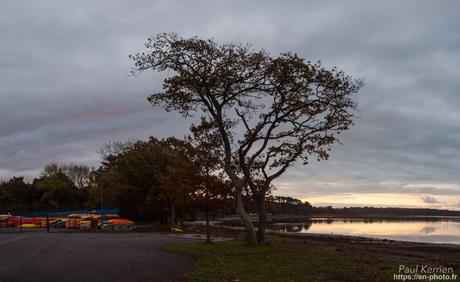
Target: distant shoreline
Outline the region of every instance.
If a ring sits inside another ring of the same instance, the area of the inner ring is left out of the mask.
[[[296,215],[281,214],[276,215],[269,215],[268,218],[269,223],[278,223],[282,222],[289,223],[300,223],[303,221],[332,220],[393,220],[397,221],[402,220],[415,220],[434,221],[449,220],[460,221],[460,216],[454,215],[402,215],[398,216],[394,215],[346,215],[324,214]],[[236,215],[232,215],[216,219],[217,222],[225,223],[229,223],[240,222],[240,218]],[[251,213],[251,219],[255,222],[259,221],[257,215]]]

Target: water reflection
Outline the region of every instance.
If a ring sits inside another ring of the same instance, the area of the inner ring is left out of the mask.
[[[401,240],[423,242],[446,243],[460,244],[460,218],[440,219],[442,218],[426,219],[350,219],[328,218],[313,218],[303,223],[280,223],[272,225],[270,228],[284,232],[313,233],[349,235],[382,238],[397,240]]]
[[[308,222],[300,224],[281,224],[275,227],[278,227],[274,229],[276,229],[285,232],[305,232],[310,228],[313,223],[313,221],[308,221]]]
[[[425,234],[430,234],[435,232],[436,230],[436,228],[432,226],[429,226],[422,228],[420,232],[424,233]]]

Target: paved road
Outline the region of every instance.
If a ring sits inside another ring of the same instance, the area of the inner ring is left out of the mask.
[[[0,234],[0,282],[21,281],[108,281],[112,282],[121,281],[173,281],[183,279],[185,274],[191,271],[193,266],[193,259],[185,255],[165,251],[163,247],[169,243],[190,242],[194,240],[171,237],[159,234],[137,233],[36,233],[23,234],[18,233],[14,234]]]

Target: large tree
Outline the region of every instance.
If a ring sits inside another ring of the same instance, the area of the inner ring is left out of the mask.
[[[356,106],[351,96],[358,91],[363,84],[362,80],[354,80],[335,68],[327,69],[320,64],[306,61],[293,53],[283,53],[275,58],[263,50],[255,50],[245,45],[235,44],[218,45],[214,40],[203,40],[196,37],[185,39],[175,34],[160,34],[147,40],[145,45],[147,51],[129,56],[134,60],[134,74],[147,70],[168,71],[169,76],[164,80],[162,92],[153,94],[148,99],[154,105],[158,105],[169,111],[177,111],[185,117],[190,117],[197,114],[201,117],[199,123],[192,127],[199,142],[204,133],[199,134],[201,130],[219,136],[214,145],[222,154],[222,167],[234,187],[237,211],[247,228],[249,244],[264,240],[266,222],[265,199],[273,181],[284,173],[290,166],[299,161],[306,165],[312,158],[319,160],[327,158],[332,144],[338,141],[337,136],[341,131],[346,130],[352,125],[353,113]],[[259,212],[259,223],[257,236],[253,225],[243,206],[242,192],[248,186],[257,203]]]
[[[175,222],[177,213],[176,205],[189,194],[184,189],[185,177],[177,177],[180,172],[187,171],[191,163],[178,154],[161,145],[157,139],[152,138],[147,141],[139,141],[124,145],[122,150],[118,150],[119,143],[113,143],[105,146],[105,157],[102,162],[98,178],[98,188],[103,195],[104,206],[111,207],[120,207],[126,216],[139,220],[154,220]],[[98,199],[101,193],[90,193]]]
[[[39,203],[40,194],[37,190],[33,188],[31,184],[24,182],[24,177],[14,177],[9,180],[4,182],[0,182],[0,213],[13,212],[20,212],[29,211],[40,208],[40,201]]]
[[[82,189],[86,188],[95,182],[93,180],[95,173],[95,169],[84,165],[73,164],[71,163],[72,164],[67,164],[63,165],[60,167],[63,172],[68,176],[75,185],[77,188]]]
[[[140,220],[156,220],[173,224],[177,223],[177,219],[194,219],[193,215],[202,197],[204,187],[215,185],[225,186],[221,181],[217,185],[201,172],[200,164],[192,157],[196,155],[194,147],[188,142],[172,138],[161,140],[152,137],[147,141],[128,142],[124,144],[118,142],[106,144],[101,152],[103,157],[102,167],[98,170],[98,186],[90,190],[90,196],[93,203],[98,202],[102,193],[105,205],[111,207],[120,207],[127,216]]]
[[[61,167],[53,163],[45,166],[44,170],[39,177],[34,179],[32,184],[34,188],[38,190],[41,196],[40,200],[44,208],[48,210],[71,209],[78,209],[83,207],[86,200],[86,191],[76,187],[74,183],[64,172]]]

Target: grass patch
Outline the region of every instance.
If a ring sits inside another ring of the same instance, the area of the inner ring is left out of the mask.
[[[169,250],[191,254],[197,259],[195,268],[188,278],[192,281],[315,281],[390,281],[398,270],[399,262],[391,261],[382,261],[375,257],[368,257],[351,253],[340,252],[333,247],[319,245],[280,243],[275,243],[271,245],[265,245],[249,246],[241,242],[232,241],[230,242],[207,244],[202,243],[170,245]]]

